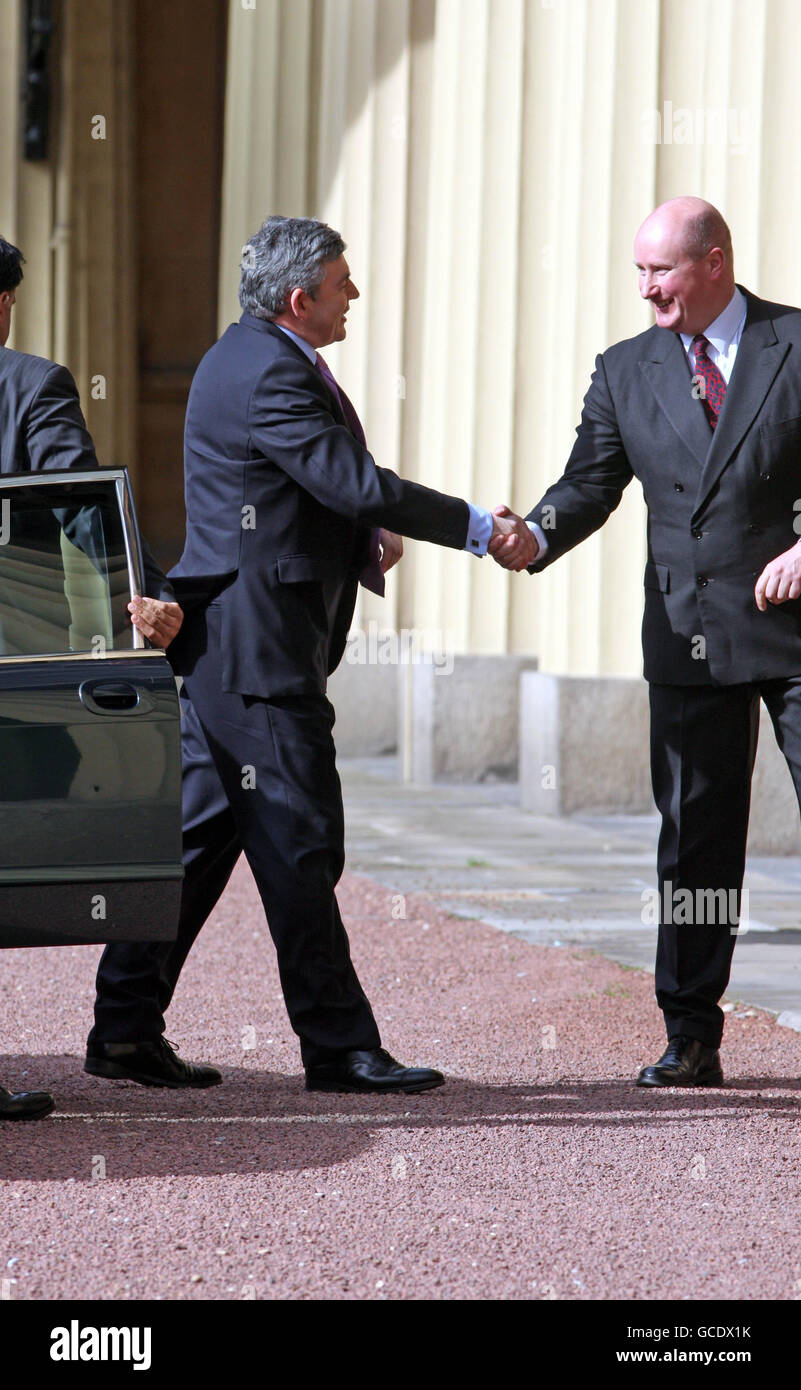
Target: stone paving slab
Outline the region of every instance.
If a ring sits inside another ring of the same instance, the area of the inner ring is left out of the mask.
[[[585,946],[627,966],[653,971],[656,929],[641,922],[643,890],[654,890],[658,816],[606,816],[542,817],[521,811],[516,783],[408,785],[398,783],[395,758],[344,760],[341,767],[347,814],[349,868],[372,875],[399,891],[425,891],[451,913],[491,924],[535,944]],[[749,889],[750,922],[737,941],[728,999],[761,1006],[781,1015],[801,1015],[801,864],[795,857],[749,857],[745,885]]]

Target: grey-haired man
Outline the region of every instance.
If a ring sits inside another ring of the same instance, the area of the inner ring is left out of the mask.
[[[343,654],[359,582],[382,589],[382,573],[401,556],[400,534],[483,555],[492,535],[516,537],[514,560],[530,564],[537,550],[529,528],[514,514],[501,517],[378,468],[367,450],[358,416],[317,351],[345,337],[348,308],[357,295],[339,233],[312,219],[273,218],[250,240],[243,259],[240,299],[244,312],[200,363],[189,395],[185,432],[185,478],[188,526],[185,551],[171,578],[189,615],[172,661],[184,678],[184,894],[178,938],[174,945],[110,946],[102,958],[86,1067],[92,1074],[158,1085],[207,1087],[222,1079],[217,1071],[178,1060],[163,1038],[164,1015],[191,944],[217,901],[243,849],[254,873],[276,947],[286,1006],[300,1042],[308,1089],[416,1093],[439,1086],[444,1077],[432,1069],[402,1067],[382,1048],[377,1026],[352,964],[334,890],[344,866],[344,822],[326,681]]]

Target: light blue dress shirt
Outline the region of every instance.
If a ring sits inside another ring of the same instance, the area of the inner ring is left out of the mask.
[[[709,343],[707,355],[717,367],[727,384],[730,378],[744,326],[747,312],[747,301],[741,291],[736,286],[732,298],[722,312],[703,332]],[[694,335],[680,334],[691,368],[695,370],[695,354],[690,351]]]

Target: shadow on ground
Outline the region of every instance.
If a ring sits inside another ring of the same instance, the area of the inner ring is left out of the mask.
[[[17,1076],[23,1062],[29,1075],[46,1076],[58,1102],[53,1116],[33,1124],[0,1123],[0,1180],[12,1181],[88,1180],[93,1157],[102,1156],[108,1176],[118,1180],[152,1177],[241,1175],[323,1169],[345,1163],[370,1149],[376,1135],[390,1131],[428,1131],[501,1130],[506,1127],[654,1129],[709,1117],[740,1122],[746,1115],[801,1116],[801,1079],[741,1076],[716,1089],[639,1090],[628,1080],[581,1080],[554,1077],[525,1084],[478,1084],[462,1078],[450,1079],[445,1088],[420,1095],[383,1096],[333,1095],[305,1092],[302,1076],[239,1068],[225,1070],[223,1086],[187,1093],[102,1081],[82,1075],[75,1057],[13,1058]],[[11,1073],[3,1064],[12,1059],[0,1058],[0,1075]]]

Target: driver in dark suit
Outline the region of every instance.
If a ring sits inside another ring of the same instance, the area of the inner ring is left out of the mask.
[[[52,361],[6,348],[17,289],[23,277],[21,252],[0,236],[0,473],[49,470],[90,469],[99,467],[93,443],[86,428],[74,380],[66,368]],[[172,589],[147,547],[143,545],[146,596],[136,596],[129,606],[134,625],[158,646],[166,647],[179,630],[183,616]],[[53,1110],[53,1096],[44,1092],[11,1094],[0,1086],[0,1120],[39,1118]]]

